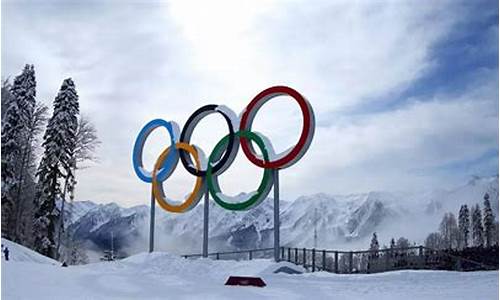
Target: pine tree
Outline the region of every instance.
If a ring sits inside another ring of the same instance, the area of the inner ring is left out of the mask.
[[[468,247],[468,243],[470,230],[470,215],[468,207],[465,203],[464,205],[461,206],[459,213],[459,248],[466,248]]]
[[[24,220],[21,218],[23,211],[26,207],[27,198],[34,196],[32,195],[26,196],[27,189],[32,191],[32,185],[34,182],[33,173],[30,173],[30,164],[33,160],[34,145],[34,141],[37,131],[33,126],[37,121],[37,108],[44,108],[36,103],[36,83],[34,65],[26,65],[21,78],[17,77],[14,81],[11,91],[13,96],[19,103],[23,127],[20,133],[20,137],[21,153],[16,165],[18,172],[18,185],[15,193],[16,205],[11,220],[11,227],[10,231],[13,232],[13,237],[16,242],[23,243],[25,238],[20,232],[20,227]]]
[[[491,208],[491,205],[489,199],[489,195],[487,192],[484,196],[484,217],[483,221],[484,227],[484,234],[486,245],[486,247],[490,247],[493,243],[493,236],[495,229],[495,217]]]
[[[2,106],[6,108],[2,122],[2,214],[2,234],[11,239],[18,241],[17,232],[19,221],[17,217],[22,197],[21,196],[22,190],[25,184],[27,168],[27,160],[32,147],[32,140],[33,134],[29,127],[33,119],[36,103],[36,86],[35,73],[33,65],[26,65],[22,73],[14,79],[14,83],[10,88],[10,96]]]
[[[15,213],[16,222],[14,232],[17,241],[25,246],[32,247],[32,237],[34,205],[33,200],[36,194],[36,172],[37,168],[36,163],[37,157],[36,153],[38,152],[40,143],[38,137],[42,133],[47,120],[48,107],[43,104],[37,102],[33,116],[28,126],[29,133],[28,140],[28,148],[23,158],[22,188],[19,191],[18,204],[17,202]]]
[[[43,254],[53,258],[57,257],[56,244],[56,234],[60,213],[56,206],[56,201],[61,199],[62,193],[60,183],[60,178],[66,178],[73,167],[73,152],[75,148],[76,133],[78,122],[77,118],[79,111],[78,98],[73,81],[70,77],[64,81],[59,92],[54,101],[54,109],[53,114],[48,123],[43,142],[44,152],[38,170],[38,194],[35,200],[37,209],[35,216],[35,244],[36,250]]]
[[[374,232],[372,238],[370,246],[370,250],[375,251],[371,254],[371,258],[375,258],[378,257],[379,244],[376,232]]]
[[[392,249],[396,247],[396,243],[394,238],[391,238],[390,243],[390,249]]]
[[[11,239],[11,234],[8,230],[10,227],[9,221],[13,211],[15,200],[13,196],[18,184],[17,181],[17,173],[15,167],[16,160],[19,156],[20,150],[21,148],[19,144],[19,132],[18,130],[20,121],[19,116],[20,115],[18,103],[13,99],[5,104],[6,109],[1,112],[5,114],[2,120],[1,162],[1,192],[2,236]]]
[[[484,232],[482,222],[482,216],[481,211],[479,205],[476,204],[473,209],[472,214],[472,233],[473,245],[477,247],[482,247],[484,244]]]

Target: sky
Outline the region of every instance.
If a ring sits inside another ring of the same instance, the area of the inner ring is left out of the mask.
[[[207,104],[224,104],[239,114],[259,91],[274,85],[287,85],[297,90],[310,101],[316,115],[316,132],[309,150],[297,164],[280,171],[280,191],[282,199],[290,200],[313,193],[348,194],[377,190],[410,191],[452,187],[464,183],[473,175],[486,176],[498,174],[498,1],[268,1],[252,1],[122,1],[118,2],[72,1],[1,1],[2,79],[20,74],[25,63],[34,64],[37,78],[37,99],[51,107],[64,78],[73,77],[79,97],[81,113],[89,117],[96,126],[101,143],[97,151],[98,161],[84,163],[77,173],[76,199],[104,203],[113,201],[126,206],[149,203],[150,185],[139,180],[133,170],[131,158],[134,141],[142,126],[155,117],[177,122],[181,127],[196,109]],[[296,144],[302,125],[300,109],[289,97],[274,98],[261,108],[252,128],[266,135],[279,152]],[[252,191],[258,186],[263,170],[251,164],[240,150],[234,164],[219,178],[223,192],[232,195]],[[214,114],[203,119],[194,132],[191,142],[208,154],[227,131],[224,119]],[[183,199],[192,189],[195,179],[179,164],[175,172],[164,184],[166,194],[173,199]],[[161,151],[169,145],[166,131],[159,129],[150,136],[145,147],[145,167],[150,170]]]

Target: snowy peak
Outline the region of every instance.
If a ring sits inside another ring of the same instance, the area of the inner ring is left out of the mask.
[[[494,212],[498,215],[499,204],[498,194],[499,176],[481,177],[474,176],[468,183],[450,191],[441,191],[431,196],[427,203],[426,212],[429,214],[441,214],[448,211],[452,212],[456,215],[461,205],[466,204],[470,207],[478,203],[482,208],[485,193],[488,193],[490,197],[490,201]]]
[[[330,195],[323,193],[299,197],[294,202],[280,202],[281,240],[283,246],[330,248],[366,248],[372,233],[377,231],[382,243],[387,243],[390,238],[404,236],[415,242],[422,242],[427,234],[436,230],[444,212],[452,212],[456,214],[461,204],[482,204],[484,193],[489,192],[493,210],[498,210],[498,176],[485,178],[475,178],[471,182],[452,190],[427,191],[419,194],[393,193],[379,191],[359,194],[339,195]],[[130,254],[145,249],[147,244],[149,223],[149,209],[146,205],[129,208],[122,208],[113,203],[105,205],[96,205],[70,226],[79,239],[90,241],[100,250],[109,247],[111,231],[115,238],[115,245],[127,247],[124,251]],[[209,208],[209,251],[271,247],[273,243],[273,199],[267,198],[258,206],[247,211],[237,212],[224,210],[211,200]],[[203,225],[203,202],[185,214],[171,214],[160,209],[156,209],[156,239],[159,249],[181,253],[200,252]],[[242,194],[233,198],[242,198],[246,195]]]

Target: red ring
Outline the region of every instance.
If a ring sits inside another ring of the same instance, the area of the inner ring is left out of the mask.
[[[274,161],[267,162],[257,156],[246,138],[240,138],[242,149],[248,159],[254,164],[262,168],[278,169],[287,167],[292,164],[294,159],[298,156],[303,148],[309,146],[305,144],[312,139],[308,139],[311,129],[311,119],[314,118],[312,109],[305,98],[295,90],[289,87],[283,86],[273,86],[259,93],[247,106],[242,116],[240,126],[240,130],[247,130],[251,131],[251,124],[248,126],[250,112],[262,101],[266,102],[275,96],[286,95],[293,97],[298,103],[302,112],[303,118],[303,128],[298,142],[292,150],[286,155]],[[249,121],[253,122],[253,118]]]

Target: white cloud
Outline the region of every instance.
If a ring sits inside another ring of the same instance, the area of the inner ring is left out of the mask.
[[[35,4],[23,5],[8,3],[2,7],[2,75],[16,75],[25,63],[35,63],[37,74],[39,99],[50,104],[64,77],[74,77],[80,97],[82,112],[89,114],[96,124],[103,143],[99,153],[101,163],[79,173],[78,198],[105,202],[116,201],[126,204],[147,203],[149,186],[135,177],[131,164],[131,151],[136,134],[147,121],[157,117],[176,121],[182,126],[191,113],[201,105],[211,103],[224,104],[239,113],[258,91],[275,84],[287,84],[297,89],[310,100],[321,123],[310,150],[299,164],[282,172],[284,197],[289,199],[304,193],[317,192],[344,192],[386,188],[392,184],[410,187],[413,179],[407,171],[419,167],[432,167],[444,162],[470,158],[499,141],[490,138],[499,129],[491,127],[498,114],[486,115],[491,105],[491,89],[484,95],[485,101],[472,102],[470,93],[456,100],[445,96],[379,114],[367,114],[360,118],[344,115],[343,111],[377,101],[410,85],[437,64],[429,52],[461,18],[462,8],[447,2],[375,2],[290,2],[272,1],[258,2],[213,1],[207,2],[174,1],[166,4]],[[299,110],[279,101],[264,107],[255,124],[256,129],[272,136],[279,149],[284,149],[297,138]],[[242,155],[222,179],[222,187],[232,194],[256,188],[262,171],[249,164]],[[225,134],[224,123],[215,117],[196,128],[194,140],[207,150]],[[191,188],[193,178],[180,169],[165,186],[171,197],[183,197]],[[146,161],[152,162],[164,145],[158,133],[148,146]],[[436,179],[430,174],[420,184],[446,180]],[[405,170],[407,177],[403,179],[399,170]],[[452,114],[445,123],[441,116]],[[487,124],[481,131],[479,124]],[[475,84],[469,93],[477,89]]]

